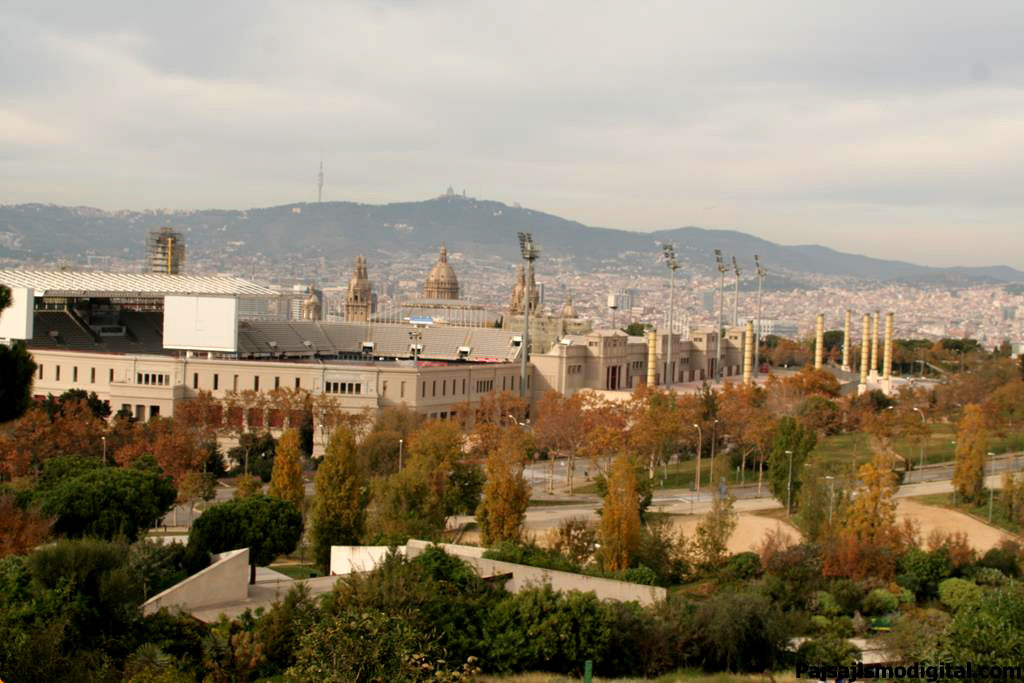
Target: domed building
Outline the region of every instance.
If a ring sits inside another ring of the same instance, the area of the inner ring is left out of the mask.
[[[346,299],[345,320],[351,322],[366,322],[370,320],[373,305],[372,286],[367,273],[366,260],[363,255],[359,255],[356,260],[354,273],[349,281]]]
[[[459,300],[460,289],[458,280],[453,269],[449,263],[445,245],[441,243],[438,261],[433,267],[426,281],[423,294],[425,299],[440,300]]]

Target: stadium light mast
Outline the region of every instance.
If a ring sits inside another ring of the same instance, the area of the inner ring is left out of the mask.
[[[526,400],[528,350],[529,352],[529,315],[532,302],[532,284],[534,280],[534,263],[539,256],[541,250],[534,242],[531,233],[518,232],[518,236],[521,252],[521,256],[527,263],[528,270],[526,276],[527,288],[524,307],[524,326],[521,344],[520,363],[520,398]]]
[[[739,325],[738,318],[739,285],[741,271],[734,255],[731,260],[735,276],[734,305],[734,319],[733,323],[734,327]]]
[[[672,337],[674,330],[674,290],[675,274],[679,267],[679,263],[675,251],[675,244],[665,242],[662,246],[662,253],[661,257],[670,271],[670,297],[668,313],[668,332],[665,368],[663,376],[666,380],[666,384],[670,387],[674,384],[675,376],[672,360]]]
[[[719,381],[721,377],[722,339],[724,292],[724,279],[727,268],[724,262],[721,250],[715,248],[714,252],[718,270],[720,274],[720,289],[719,298],[718,325],[716,333],[717,341],[716,354],[715,381]]]
[[[755,359],[753,371],[755,375],[759,373],[759,349],[761,337],[762,313],[762,307],[761,300],[763,279],[768,274],[760,261],[759,256],[755,254],[754,259],[758,281],[757,302],[757,323],[755,329],[754,349]]]

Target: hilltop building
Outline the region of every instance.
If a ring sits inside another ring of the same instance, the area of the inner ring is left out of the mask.
[[[441,243],[438,260],[430,272],[426,281],[423,292],[424,298],[439,300],[458,300],[460,291],[458,280],[454,271],[448,261],[448,255],[445,245]]]

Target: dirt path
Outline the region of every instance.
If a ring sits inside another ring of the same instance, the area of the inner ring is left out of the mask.
[[[976,550],[984,552],[1006,539],[1015,540],[1013,536],[999,529],[963,513],[942,507],[927,505],[912,500],[902,499],[898,501],[897,514],[898,519],[909,518],[919,525],[922,542],[926,542],[930,534],[936,529],[948,532],[962,532],[966,534],[969,542]]]
[[[798,541],[800,537],[799,530],[785,522],[758,515],[743,513],[739,513],[737,517],[737,527],[727,543],[729,553],[736,553],[750,551],[756,551],[768,534],[778,529],[782,529],[792,540]],[[691,538],[701,519],[699,516],[676,518],[674,523],[677,528],[682,529],[687,538]]]

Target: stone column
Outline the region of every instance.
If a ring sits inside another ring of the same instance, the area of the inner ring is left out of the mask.
[[[844,315],[844,334],[843,343],[842,370],[845,372],[851,372],[850,357],[850,339],[851,317],[851,312],[848,308]]]
[[[863,319],[863,326],[861,348],[860,373],[860,381],[858,393],[865,393],[867,386],[869,363],[870,314],[864,314]]]
[[[824,314],[818,314],[816,321],[815,354],[815,369],[821,369],[823,365],[824,337]]]
[[[648,387],[654,387],[656,380],[657,356],[657,332],[652,330],[648,332],[647,337],[648,346],[647,369],[647,379],[646,383]]]
[[[883,380],[889,381],[891,374],[893,347],[893,321],[894,315],[891,311],[886,314],[885,325],[884,352],[883,369]]]
[[[748,320],[745,333],[744,342],[743,373],[743,381],[744,385],[750,385],[752,381],[753,351],[753,339],[754,333],[752,320]]]
[[[870,366],[869,375],[872,379],[876,379],[878,375],[877,371],[879,358],[878,357],[878,347],[879,323],[880,313],[877,311],[872,314],[872,326],[871,347]]]

